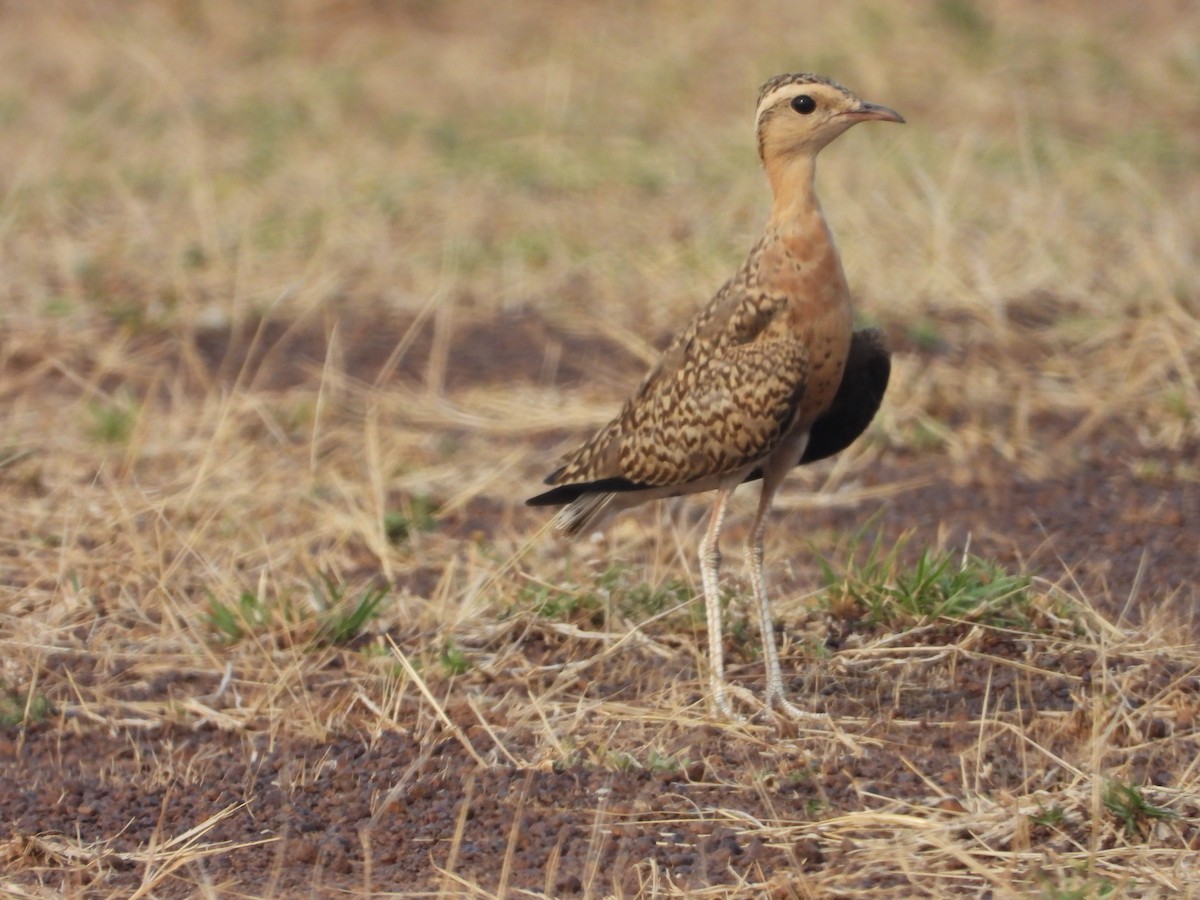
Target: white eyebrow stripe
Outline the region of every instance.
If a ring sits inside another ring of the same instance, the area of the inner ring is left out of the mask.
[[[783,97],[795,94],[798,85],[794,83],[789,83],[774,90],[764,96],[760,103],[756,112],[756,120],[767,110],[779,102]]]

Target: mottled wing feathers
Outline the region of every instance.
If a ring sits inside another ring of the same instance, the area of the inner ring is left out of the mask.
[[[776,447],[792,421],[808,372],[807,349],[798,341],[780,338],[731,347],[723,358],[705,360],[701,365],[677,370],[663,387],[630,410],[628,431],[622,435],[619,459],[621,473],[637,482],[659,486],[686,484],[701,478],[732,472],[767,455]]]
[[[720,355],[703,354],[682,365],[656,368],[617,417],[590,441],[565,459],[563,465],[546,480],[552,484],[620,479],[633,483],[628,489],[682,485],[704,478],[732,472],[772,452],[790,425],[808,373],[807,349],[797,340],[781,337],[724,347]]]
[[[545,480],[549,484],[565,484],[624,478],[636,486],[623,489],[684,485],[701,477],[718,476],[761,458],[772,449],[791,420],[797,398],[801,397],[808,371],[807,348],[789,334],[767,334],[788,299],[760,290],[757,268],[762,241],[739,270],[673,340],[618,415],[592,439],[562,460],[560,467]]]
[[[854,333],[842,379],[831,407],[814,422],[800,464],[807,464],[827,458],[844,450],[863,433],[879,409],[889,383],[891,367],[889,350],[883,334],[877,329],[864,329]],[[657,486],[621,476],[610,476],[561,484],[526,501],[531,506],[564,505],[588,494],[613,492],[620,493],[640,491]],[[612,442],[620,427],[625,411],[581,450],[599,442]],[[545,480],[550,484],[557,484],[567,470],[560,468]],[[745,478],[747,482],[762,478],[762,469],[756,468]],[[640,391],[638,396],[644,396],[648,391]]]

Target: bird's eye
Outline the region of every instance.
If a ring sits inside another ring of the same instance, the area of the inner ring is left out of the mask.
[[[817,105],[815,100],[809,95],[800,95],[793,98],[790,105],[793,110],[802,115],[808,115],[815,111]]]

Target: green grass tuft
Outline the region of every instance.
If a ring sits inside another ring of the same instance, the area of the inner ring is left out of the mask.
[[[1030,822],[1036,825],[1053,828],[1059,828],[1064,824],[1065,818],[1065,813],[1060,805],[1054,804],[1047,808],[1041,806],[1038,811],[1030,816]]]
[[[1176,818],[1177,814],[1165,808],[1153,805],[1146,799],[1138,786],[1111,779],[1106,785],[1103,796],[1104,806],[1116,819],[1122,825],[1127,839],[1147,833],[1151,821]]]
[[[851,556],[844,575],[837,574],[828,560],[821,559],[826,607],[835,609],[844,606],[847,600],[875,626],[917,624],[937,619],[968,620],[1001,626],[1024,626],[1030,622],[1032,607],[1029,576],[1010,574],[995,564],[972,555],[924,550],[913,564],[907,564],[901,559],[906,541],[902,539],[885,552],[878,535],[861,563]]]
[[[452,639],[447,641],[440,655],[440,662],[445,673],[449,676],[456,676],[465,674],[472,667],[469,659]]]
[[[211,628],[217,632],[225,642],[232,643],[239,641],[248,634],[266,625],[270,620],[270,613],[265,602],[251,592],[243,592],[235,603],[229,604],[218,599],[208,591],[209,601],[208,621]]]
[[[359,635],[367,623],[377,615],[382,604],[389,596],[388,589],[378,586],[365,588],[355,599],[347,600],[345,587],[326,577],[323,581],[324,591],[318,591],[318,601],[322,607],[321,621],[316,640],[326,643],[339,644],[347,643]]]
[[[49,701],[42,693],[31,695],[0,686],[0,728],[22,726],[42,721],[51,713],[51,707]]]
[[[287,645],[308,642],[319,645],[348,643],[360,635],[368,622],[377,616],[383,603],[389,596],[389,591],[382,587],[368,587],[355,596],[349,598],[346,588],[325,577],[320,585],[311,590],[311,602],[298,602],[288,595],[267,599],[250,592],[243,592],[234,603],[226,603],[209,592],[208,623],[224,643],[236,643],[250,634],[262,632],[280,639]]]
[[[138,417],[139,408],[130,396],[113,397],[105,402],[89,401],[87,409],[90,420],[88,434],[99,443],[111,445],[124,445],[129,441]]]
[[[1038,895],[1048,900],[1099,900],[1116,895],[1117,885],[1112,880],[1105,878],[1091,878],[1082,883],[1077,883],[1072,879],[1068,885],[1058,884],[1046,888],[1044,892]]]
[[[578,586],[565,582],[562,588],[554,588],[543,585],[525,587],[520,593],[517,608],[532,608],[537,616],[549,619],[582,621],[593,627],[601,626],[612,613],[640,623],[662,615],[674,627],[669,611],[676,610],[691,623],[696,615],[703,615],[703,609],[691,602],[695,596],[694,590],[682,579],[670,578],[656,585],[637,581],[638,573],[623,563],[615,563],[599,573],[588,586]]]

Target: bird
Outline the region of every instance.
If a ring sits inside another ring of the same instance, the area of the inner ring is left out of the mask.
[[[618,414],[582,445],[564,456],[544,482],[553,487],[525,501],[530,506],[562,506],[552,524],[567,537],[591,532],[612,514],[657,499],[712,491],[716,494],[698,552],[709,639],[709,697],[718,714],[737,720],[728,693],[738,690],[725,681],[719,588],[721,534],[731,496],[742,483],[761,480],[759,500],[746,540],[746,566],[761,633],[766,679],[764,707],[801,722],[825,717],[793,705],[786,697],[766,587],[763,544],[767,517],[782,479],[793,467],[826,458],[846,448],[864,431],[880,407],[890,376],[890,357],[884,337],[877,329],[854,330],[850,289],[815,190],[816,158],[821,150],[855,124],[868,121],[904,123],[905,119],[891,108],[866,101],[833,80],[813,73],[786,73],[767,80],[758,93],[755,125],[758,151],[773,200],[765,229],[741,266],[675,336]]]

